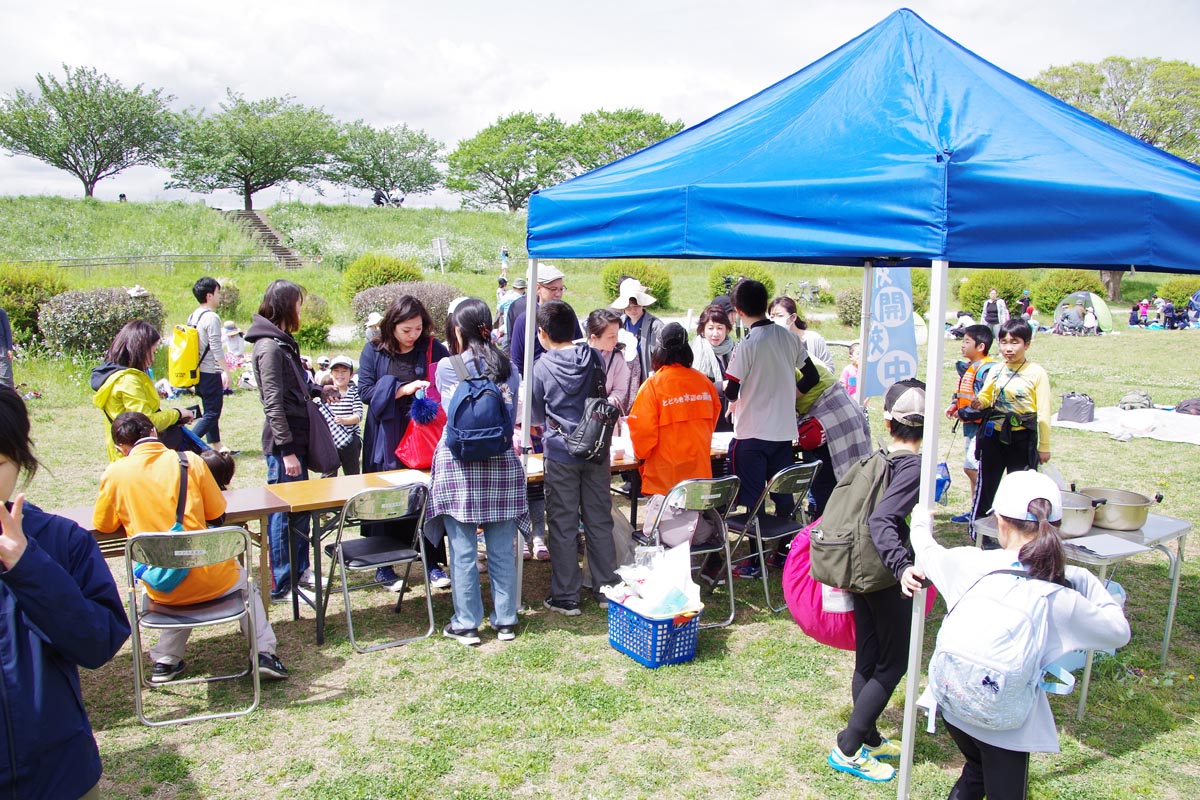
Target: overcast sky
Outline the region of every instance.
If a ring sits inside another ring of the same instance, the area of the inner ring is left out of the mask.
[[[126,0],[107,2],[0,0],[0,95],[35,87],[34,74],[61,73],[61,64],[92,66],[130,86],[161,87],[177,97],[176,106],[216,109],[228,87],[250,99],[289,94],[342,120],[362,119],[377,126],[407,123],[446,143],[448,150],[505,114],[519,110],[553,113],[570,123],[589,110],[639,107],[693,125],[795,72],[869,28],[901,6],[894,0],[650,0],[586,3],[567,0],[391,0],[288,0],[208,0],[202,3]],[[940,31],[1007,71],[1026,79],[1048,66],[1120,55],[1199,61],[1200,1],[1180,0],[915,0],[909,6]],[[83,195],[76,178],[29,158],[0,154],[0,195]],[[98,184],[96,197],[113,201],[121,191],[134,200],[201,198],[182,191],[162,189],[168,175],[153,168],[135,168]],[[287,199],[319,200],[311,188],[269,189],[255,195],[256,208]],[[453,195],[410,197],[406,205],[458,205]],[[332,189],[325,201],[365,203],[366,194]],[[241,202],[228,192],[203,196],[210,205],[236,208]]]

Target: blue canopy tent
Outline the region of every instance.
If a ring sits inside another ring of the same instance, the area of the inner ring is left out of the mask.
[[[1096,268],[1194,272],[1200,247],[1200,169],[1089,117],[976,56],[904,9],[792,76],[672,138],[530,197],[527,237],[532,286],[538,260],[554,258],[720,258],[853,265],[883,261],[904,266],[932,266],[930,317],[944,319],[947,266],[1075,265]],[[914,618],[899,797],[907,797],[924,617]],[[926,419],[938,419],[943,337],[929,337]],[[931,508],[938,446],[936,426],[925,441],[921,504]]]

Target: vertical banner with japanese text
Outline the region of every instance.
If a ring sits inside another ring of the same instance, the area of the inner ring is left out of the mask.
[[[876,267],[871,299],[871,320],[866,339],[865,369],[861,380],[864,397],[882,396],[891,385],[900,380],[917,377],[917,348],[914,326],[910,268]]]

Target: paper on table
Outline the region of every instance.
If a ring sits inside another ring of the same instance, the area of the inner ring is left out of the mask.
[[[713,450],[723,451],[727,452],[731,443],[734,434],[731,432],[716,432],[712,433],[711,446]]]
[[[399,486],[417,483],[427,486],[430,484],[430,477],[427,473],[416,470],[399,470],[379,474],[379,478],[392,485]]]
[[[1130,555],[1146,552],[1150,549],[1138,543],[1110,534],[1097,534],[1073,539],[1063,544],[1069,547],[1079,548],[1100,557],[1106,558]]]

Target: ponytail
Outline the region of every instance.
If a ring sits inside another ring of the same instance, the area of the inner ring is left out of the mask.
[[[1048,519],[1051,507],[1050,502],[1043,498],[1035,498],[1028,504],[1028,511],[1035,516],[1036,520],[1018,520],[1007,518],[1010,523],[1027,535],[1033,534],[1034,538],[1022,546],[1019,552],[1019,560],[1033,577],[1068,586],[1070,585],[1065,576],[1065,553],[1058,532],[1058,525]]]

